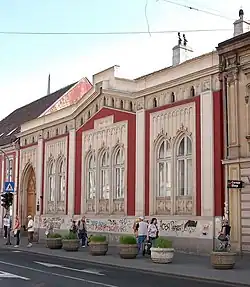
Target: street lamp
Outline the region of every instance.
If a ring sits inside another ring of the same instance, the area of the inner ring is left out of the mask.
[[[8,182],[12,181],[10,179],[10,162],[11,162],[8,155],[7,154],[4,150],[0,149],[0,152],[2,152],[6,158],[8,162]],[[11,220],[10,219],[10,225],[8,229],[7,236],[7,240],[6,245],[11,245],[10,238]],[[7,206],[6,210],[10,217],[10,206]]]

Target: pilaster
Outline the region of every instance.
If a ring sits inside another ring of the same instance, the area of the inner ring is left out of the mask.
[[[76,134],[75,125],[73,121],[70,126],[68,139],[69,143],[68,159],[68,188],[68,199],[67,197],[68,203],[68,215],[73,217],[74,213],[75,195],[75,159],[76,139]]]
[[[213,92],[210,90],[201,93],[200,98],[201,108],[200,112],[201,130],[201,208],[201,216],[214,216],[214,171],[214,155],[214,146],[213,111]]]
[[[139,108],[136,112],[136,175],[135,208],[135,215],[137,216],[144,215],[145,213],[145,111],[143,108]]]
[[[41,134],[38,139],[37,152],[36,171],[36,205],[39,205],[39,211],[36,211],[36,215],[40,215],[41,213],[41,206],[42,202],[46,202],[45,200],[41,200],[42,192],[42,181],[44,180],[43,177],[43,166],[44,168],[43,161],[43,139],[42,134]]]

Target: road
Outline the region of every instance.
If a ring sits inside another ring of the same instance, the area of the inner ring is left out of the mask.
[[[4,248],[0,250],[0,286],[9,287],[67,287],[71,286],[78,287],[150,287],[154,286],[161,287],[169,286],[174,287],[220,287],[224,285],[212,282],[206,281],[191,280],[184,278],[171,277],[163,275],[143,272],[135,270],[129,270],[84,262],[80,263],[72,260],[64,259],[59,259],[51,256],[39,255],[12,249],[8,250]],[[227,283],[224,286],[229,286]]]

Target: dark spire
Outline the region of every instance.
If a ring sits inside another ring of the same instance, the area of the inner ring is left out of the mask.
[[[50,93],[50,75],[49,73],[48,80],[47,93],[48,96]]]

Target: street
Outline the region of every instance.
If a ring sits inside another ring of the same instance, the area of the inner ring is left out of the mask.
[[[192,279],[172,277],[158,274],[152,274],[134,270],[135,271],[112,267],[108,267],[103,265],[88,263],[80,263],[72,260],[55,258],[51,256],[39,255],[12,249],[0,249],[0,285],[6,287],[66,287],[74,285],[74,287],[122,287],[136,287],[140,286],[145,287],[151,287],[153,286],[162,287],[167,285],[171,287],[192,287],[210,287],[229,286],[229,284],[217,284],[214,282],[191,280]]]

